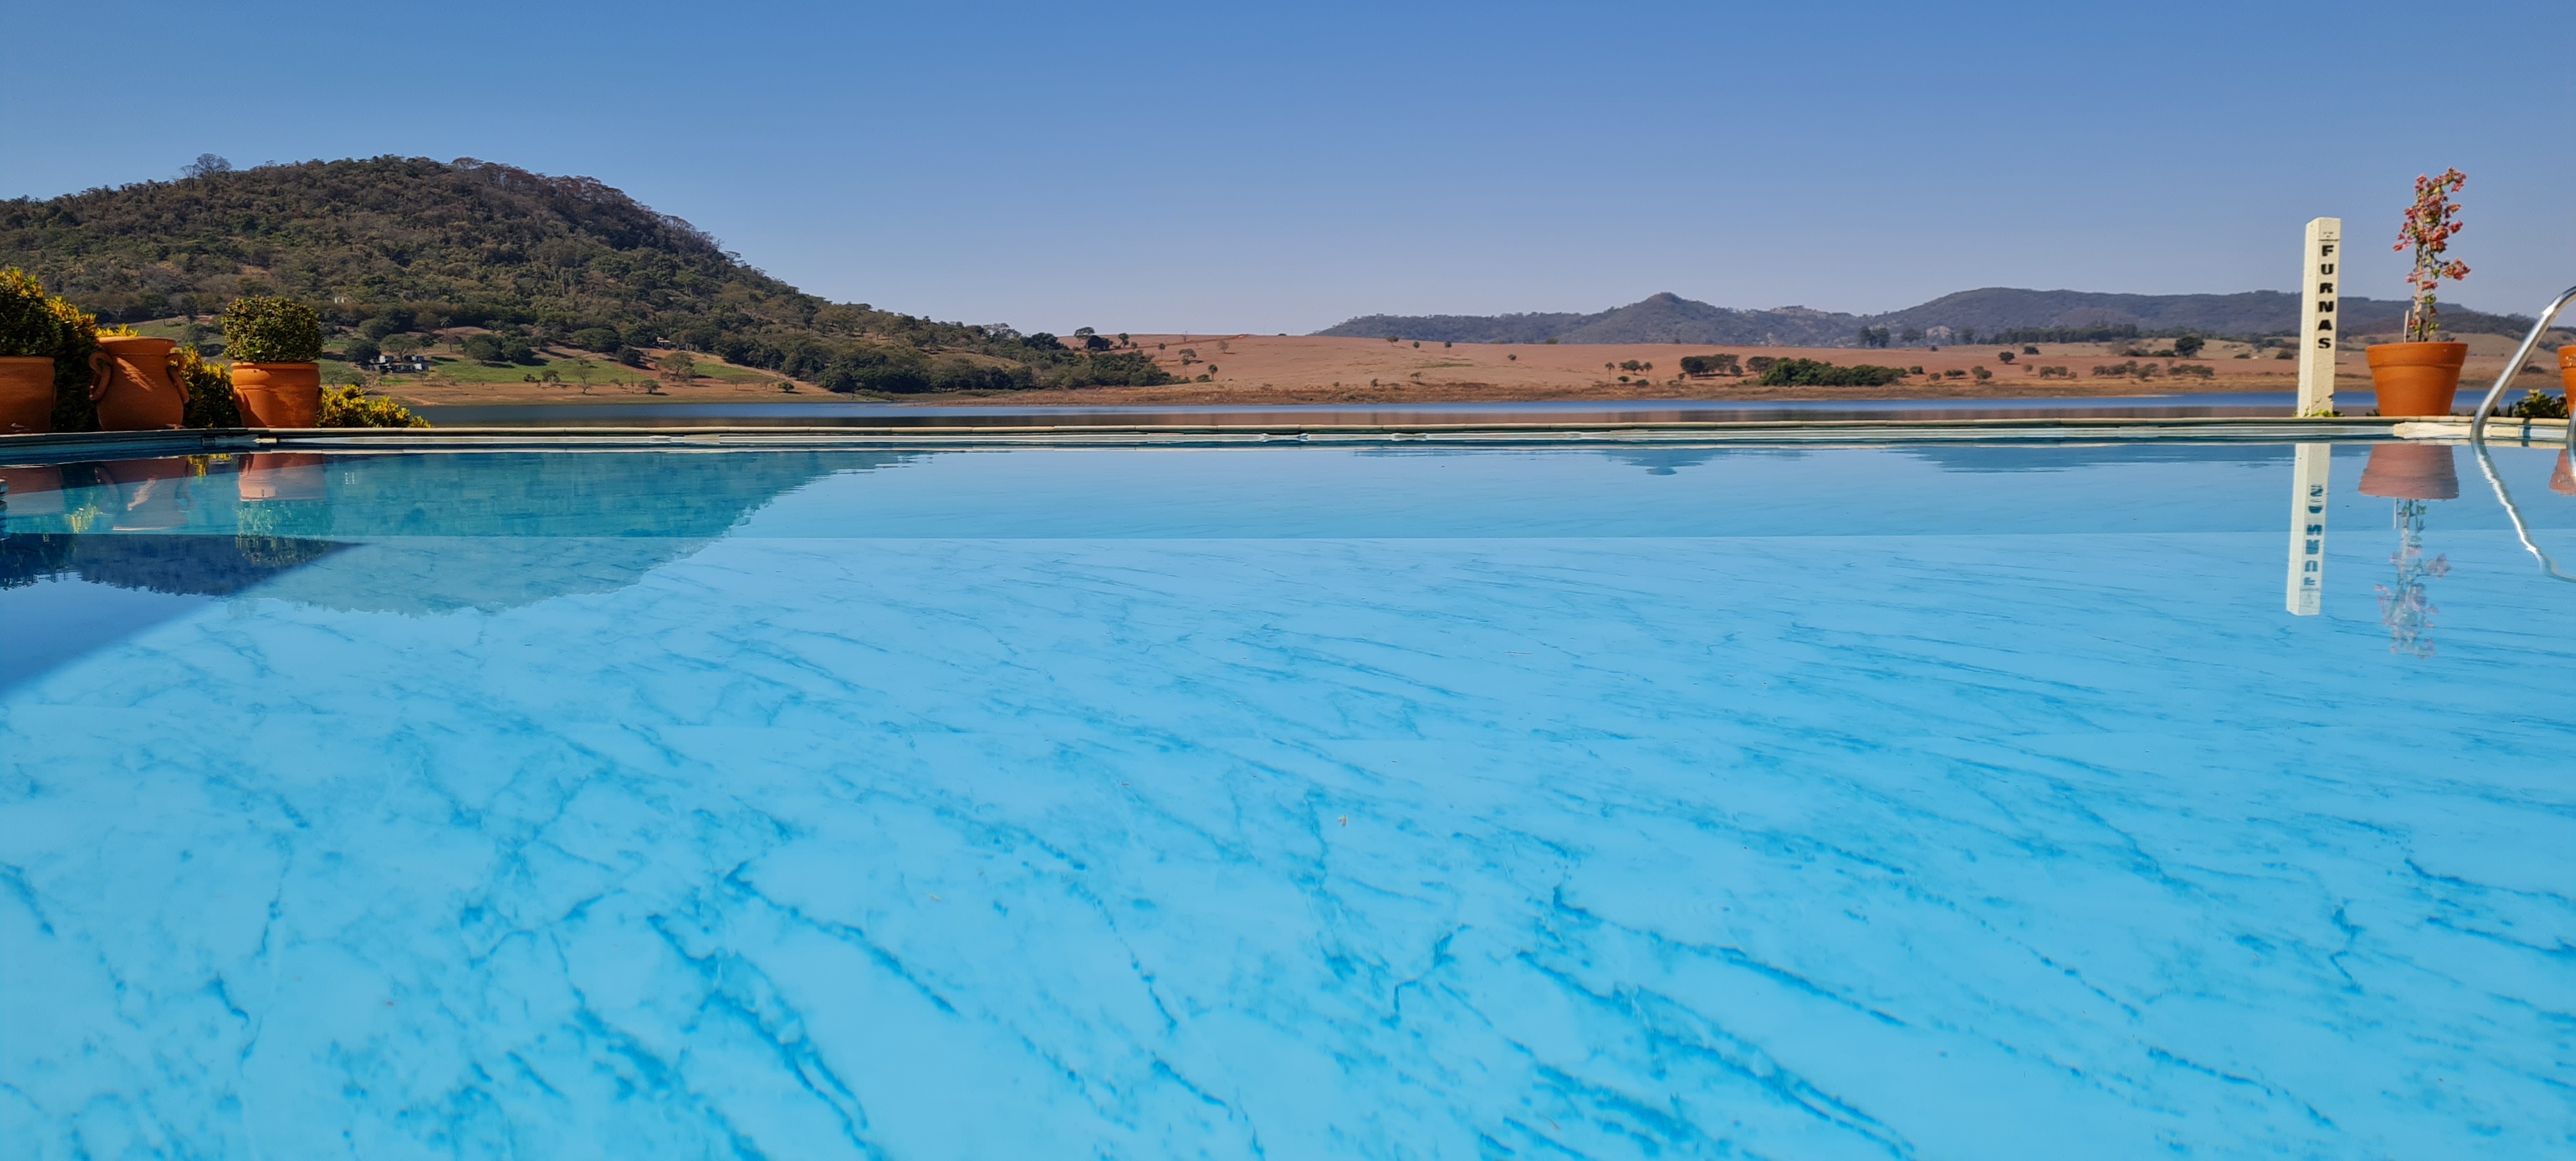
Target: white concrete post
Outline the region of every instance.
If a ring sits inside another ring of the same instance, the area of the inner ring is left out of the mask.
[[[2315,616],[2321,612],[2322,568],[2330,488],[2331,444],[2303,443],[2296,446],[2295,457],[2286,600],[2288,613],[2298,616]]]
[[[2297,415],[2322,416],[2334,411],[2334,382],[2337,329],[2336,313],[2341,219],[2320,217],[2306,224],[2301,286]]]

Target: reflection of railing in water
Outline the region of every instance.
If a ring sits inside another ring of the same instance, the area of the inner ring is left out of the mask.
[[[2482,471],[2505,510],[2523,547],[2540,561],[2546,574],[2561,580],[2576,581],[2557,566],[2553,558],[2532,539],[2526,522],[2486,449],[2485,428],[2506,385],[2520,372],[2559,313],[2576,298],[2576,288],[2571,288],[2559,295],[2538,317],[2535,324],[2481,402],[2473,418],[2470,431],[2470,443]],[[2570,420],[2562,455],[2576,457],[2576,419]]]
[[[2540,547],[2531,535],[2528,526],[2501,475],[2495,467],[2483,440],[2473,437],[2471,447],[2483,474],[2496,494],[2522,546],[2539,560],[2546,574],[2558,579],[2576,582],[2576,577],[2562,571],[2547,551]]]

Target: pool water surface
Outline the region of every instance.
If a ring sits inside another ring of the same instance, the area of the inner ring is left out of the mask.
[[[1804,1158],[2576,1156],[2576,592],[2523,549],[2467,449],[2451,450],[2456,499],[2362,495],[2367,443],[2331,447],[2318,615],[2284,608],[2300,566],[2289,446],[2086,446],[1106,449],[237,457],[10,468],[0,586],[0,1138],[9,1157],[1755,1157]],[[2551,491],[2552,451],[2495,450],[2536,543],[2576,553],[2576,499]]]

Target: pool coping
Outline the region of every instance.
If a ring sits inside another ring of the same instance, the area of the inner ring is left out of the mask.
[[[1996,419],[1404,424],[1400,425],[1258,424],[851,427],[708,426],[698,427],[459,427],[420,429],[224,429],[0,435],[0,462],[39,463],[87,459],[257,452],[418,453],[488,451],[724,450],[866,448],[1156,447],[1429,443],[1456,446],[1558,446],[1612,443],[1858,445],[1937,442],[2074,442],[2152,440],[2267,443],[2403,439],[2455,443],[2468,437],[2468,420],[2402,420],[2380,417],[2072,417]],[[2566,420],[2491,420],[2488,439],[2503,444],[2555,444],[2565,439]]]

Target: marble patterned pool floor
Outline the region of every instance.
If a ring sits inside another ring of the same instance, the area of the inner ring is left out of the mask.
[[[2322,616],[2283,612],[2290,449],[2113,447],[1676,453],[1030,452],[904,456],[403,457],[66,472],[53,492],[12,484],[0,625],[55,627],[0,683],[0,1136],[27,1157],[2277,1157],[2576,1156],[2576,736],[2563,705],[2576,617],[2482,494],[2427,505],[2414,559],[2385,499],[2354,492],[2366,447],[2337,454]],[[2499,455],[2541,537],[2576,537],[2576,501],[2547,491],[2547,456]],[[249,470],[307,472],[285,503]]]

